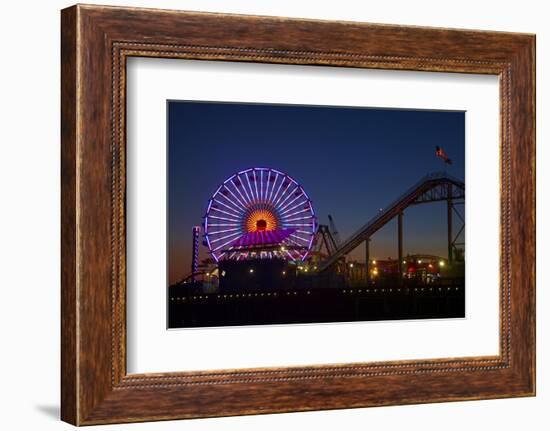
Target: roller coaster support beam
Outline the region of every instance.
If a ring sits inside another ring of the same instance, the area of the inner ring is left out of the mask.
[[[402,279],[403,269],[403,213],[402,211],[398,213],[398,267],[397,265],[398,271],[398,279],[401,284]]]
[[[365,243],[365,257],[366,261],[365,266],[365,273],[367,285],[370,283],[370,238],[366,238]]]
[[[449,264],[452,264],[453,258],[453,244],[452,227],[453,221],[452,212],[453,208],[452,193],[452,184],[448,184],[447,212],[447,225],[448,247],[448,260]]]

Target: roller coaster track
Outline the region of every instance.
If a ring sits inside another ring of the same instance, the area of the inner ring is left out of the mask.
[[[344,256],[348,254],[394,218],[406,208],[418,204],[441,201],[450,201],[465,198],[465,186],[464,182],[451,176],[444,172],[437,172],[426,175],[388,206],[371,219],[347,239],[341,243],[338,249],[321,264],[318,271],[321,272],[328,269]]]

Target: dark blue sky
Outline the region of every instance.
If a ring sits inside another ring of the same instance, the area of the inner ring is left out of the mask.
[[[449,174],[464,180],[465,136],[465,113],[461,112],[285,105],[168,101],[168,228],[169,281],[173,282],[189,273],[191,254],[191,226],[201,224],[209,198],[220,183],[237,171],[258,166],[275,168],[290,175],[300,182],[311,198],[320,223],[328,224],[327,215],[331,213],[343,240],[427,173],[445,170],[443,163],[435,155],[435,145],[442,146],[454,163],[446,168]],[[407,209],[404,220],[404,253],[426,253],[446,256],[446,204],[426,204]],[[396,224],[391,222],[374,236],[371,243],[371,258],[396,257],[397,251]],[[364,247],[359,247],[351,256],[364,261]],[[207,257],[204,246],[200,257]]]

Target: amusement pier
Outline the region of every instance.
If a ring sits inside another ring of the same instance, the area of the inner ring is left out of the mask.
[[[341,322],[379,320],[464,317],[465,308],[464,253],[464,211],[465,189],[464,182],[443,172],[431,173],[421,178],[392,202],[382,208],[346,239],[341,240],[334,219],[329,215],[325,225],[319,222],[312,202],[302,185],[289,175],[273,168],[262,167],[243,170],[227,178],[217,189],[208,201],[202,225],[192,227],[192,261],[188,275],[168,288],[169,328],[272,324]],[[446,202],[447,252],[444,256],[403,253],[403,227],[407,209],[413,206],[435,202]],[[376,233],[393,219],[397,219],[395,258],[380,260],[371,257],[370,247]],[[360,247],[364,248],[364,260],[351,259],[350,253]],[[210,257],[199,262],[199,249],[206,246]]]

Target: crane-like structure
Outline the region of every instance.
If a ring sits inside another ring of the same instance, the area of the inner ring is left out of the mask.
[[[333,237],[335,242],[338,247],[340,246],[340,238],[339,233],[334,222],[333,218],[329,213],[328,217],[329,221],[329,225],[332,236]]]

